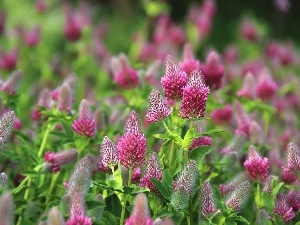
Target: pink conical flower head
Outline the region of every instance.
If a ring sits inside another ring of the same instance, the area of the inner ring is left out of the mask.
[[[180,174],[176,180],[173,185],[175,191],[178,190],[183,190],[190,195],[194,193],[197,185],[198,179],[198,167],[196,161],[192,160],[190,160],[184,167]]]
[[[183,96],[180,107],[180,117],[185,118],[196,118],[198,119],[205,116],[206,104],[207,96],[210,91],[209,92],[209,87],[204,84],[203,77],[201,73],[201,72],[196,70],[192,72],[188,80],[187,84],[183,89]]]
[[[23,76],[23,72],[19,70],[16,71],[15,70],[3,84],[2,83],[1,90],[3,92],[5,92],[10,95],[14,95],[16,92],[18,86]]]
[[[278,87],[276,83],[271,77],[268,71],[264,70],[260,73],[256,87],[256,90],[257,96],[263,100],[267,100],[272,99],[275,95],[278,89]]]
[[[286,150],[286,161],[285,170],[289,171],[291,170],[296,172],[300,170],[300,152],[299,147],[295,144],[291,142],[287,145]]]
[[[53,173],[57,173],[59,171],[60,171],[61,166],[68,164],[75,161],[76,160],[78,155],[78,151],[75,149],[68,149],[70,150],[65,150],[57,153],[48,151],[48,152],[45,153],[44,158],[44,159],[47,164],[46,166],[49,171],[50,169]]]
[[[292,207],[288,205],[286,199],[286,195],[281,192],[276,195],[275,202],[274,213],[275,213],[281,217],[282,221],[286,223],[291,221],[295,216],[295,214]]]
[[[74,12],[70,11],[73,9],[70,9],[67,5],[65,12],[66,10],[65,15],[66,15],[64,29],[64,34],[69,41],[74,42],[80,39],[82,30],[82,24],[78,16],[76,16]]]
[[[241,97],[244,97],[250,99],[255,99],[256,95],[255,86],[255,80],[253,74],[250,72],[248,72],[244,78],[243,83],[243,84],[242,88],[238,91],[237,95]]]
[[[0,196],[0,212],[1,224],[5,225],[9,225],[12,224],[13,212],[14,214],[13,205],[13,200],[11,195],[9,192],[5,192],[1,195]]]
[[[105,168],[112,168],[118,164],[118,159],[117,148],[115,144],[106,136],[105,136],[101,145],[100,150],[100,160]]]
[[[205,80],[205,84],[211,88],[218,89],[221,87],[221,82],[224,72],[224,67],[220,60],[220,58],[218,54],[215,52],[213,51],[208,54],[205,64],[202,66],[201,70],[204,76]]]
[[[230,197],[226,202],[226,206],[236,211],[239,211],[241,208],[246,202],[250,194],[250,183],[247,181],[243,181],[245,182],[240,183],[234,190]]]
[[[127,133],[142,133],[141,122],[140,118],[137,112],[133,110],[126,118],[124,128],[124,132]]]
[[[203,216],[208,217],[213,214],[216,210],[216,208],[214,200],[213,190],[211,185],[208,181],[204,181],[201,187],[200,193],[201,207],[201,212]]]
[[[168,107],[168,106],[165,102],[160,93],[158,90],[152,90],[149,97],[149,101],[148,112],[146,116],[147,118],[147,122],[159,122],[163,120],[171,114],[172,110],[172,108]]]
[[[194,139],[189,149],[189,150],[193,150],[194,149],[201,146],[211,146],[212,144],[212,137],[206,136],[202,136],[198,138],[194,138]],[[197,127],[197,132],[199,133],[203,132],[202,124],[199,121],[196,123]]]
[[[176,101],[181,99],[182,97],[183,92],[183,88],[186,84],[187,80],[187,74],[181,70],[176,61],[173,57],[169,55],[166,59],[165,62],[165,75],[161,78],[161,82],[164,92],[164,96],[165,96],[167,100],[172,100]]]
[[[145,169],[143,178],[141,180],[141,186],[149,188],[152,191],[157,191],[156,187],[155,187],[150,179],[153,178],[160,180],[162,179],[162,173],[161,166],[159,160],[159,159],[156,153],[152,153],[147,156],[147,157],[145,165]]]
[[[72,91],[68,83],[65,82],[62,86],[59,91],[58,102],[58,108],[60,111],[69,112],[71,111],[73,106],[72,101]]]
[[[216,124],[227,123],[231,122],[232,120],[233,115],[232,108],[231,106],[227,104],[222,108],[216,109],[212,112],[211,116],[214,121]]]
[[[238,174],[227,184],[221,184],[220,187],[220,191],[222,196],[227,196],[231,195],[234,190],[238,185],[247,180],[247,177],[245,173],[243,172]]]
[[[248,153],[248,158],[244,163],[247,173],[248,178],[256,182],[261,182],[264,178],[268,176],[269,164],[268,159],[266,158],[262,158],[257,152],[256,148],[252,145],[249,148]]]
[[[8,142],[11,135],[12,131],[14,127],[15,119],[15,115],[14,111],[11,111],[3,113],[1,117],[0,118],[0,149],[2,148],[4,144]]]
[[[87,137],[90,137],[94,135],[95,129],[95,121],[93,118],[92,112],[90,108],[89,102],[85,99],[83,99],[80,104],[79,109],[79,113],[78,119],[74,121],[72,127],[77,134]]]
[[[286,201],[288,204],[288,205],[292,207],[295,212],[298,212],[300,209],[300,191],[298,190],[290,190],[286,197]]]
[[[238,125],[238,126],[235,132],[237,134],[243,134],[247,136],[247,138],[249,138],[250,132],[251,122],[252,122],[250,118],[239,101],[235,101],[234,104],[233,108],[235,113]]]
[[[192,72],[192,71],[196,70],[200,70],[200,61],[195,59],[193,52],[193,50],[191,44],[187,43],[184,45],[183,56],[183,60],[184,61],[180,62],[180,68],[189,76]]]
[[[132,214],[131,215],[125,222],[125,225],[153,225],[153,222],[149,214],[149,211],[147,198],[145,194],[143,193],[139,193],[136,197]]]

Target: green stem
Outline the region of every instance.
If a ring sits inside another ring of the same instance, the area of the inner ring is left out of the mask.
[[[193,224],[191,222],[191,216],[189,215],[187,215],[187,224],[189,225]]]
[[[38,152],[38,157],[40,158],[42,157],[44,148],[49,134],[51,129],[51,125],[49,124],[48,124],[43,138],[40,148]]]
[[[133,168],[130,168],[129,171],[128,183],[128,187],[132,186],[131,185],[131,181],[133,172]]]
[[[58,174],[59,173],[55,174],[51,177],[51,182],[49,190],[49,194],[51,195],[53,191],[55,186],[56,186],[56,182],[58,178]],[[46,204],[47,206],[50,200],[50,197],[48,197],[46,201]]]
[[[174,145],[175,145],[175,141],[173,140],[172,139],[170,153],[169,163],[169,167],[170,169],[173,163],[174,154],[175,150]]]
[[[126,202],[128,201],[126,201],[122,204],[122,208],[120,221],[120,225],[124,225],[125,211],[126,207],[125,209],[126,206]]]
[[[261,198],[260,193],[261,195],[260,190],[260,185],[258,182],[257,185],[256,190],[255,199],[257,210],[260,208],[261,202]]]

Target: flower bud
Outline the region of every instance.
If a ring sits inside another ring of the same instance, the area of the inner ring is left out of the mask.
[[[1,89],[2,92],[6,92],[7,94],[12,95],[16,94],[16,91],[19,84],[23,76],[23,72],[20,70],[16,70],[18,71],[14,71],[4,83],[2,84]]]
[[[56,208],[58,207],[52,207],[48,215],[47,225],[65,225],[65,223],[62,213]]]
[[[1,224],[5,225],[9,225],[12,224],[13,210],[13,200],[11,194],[8,192],[4,192],[0,197],[0,212]]]
[[[9,141],[10,136],[11,136],[14,125],[15,119],[15,115],[14,111],[8,111],[10,112],[3,113],[0,119],[0,151],[3,146],[3,145]]]

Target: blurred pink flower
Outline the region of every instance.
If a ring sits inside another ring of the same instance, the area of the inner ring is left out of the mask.
[[[276,195],[275,202],[274,213],[275,213],[280,216],[281,219],[286,223],[291,221],[295,216],[295,214],[292,207],[288,205],[286,199],[286,195],[281,192]]]
[[[191,44],[187,43],[184,46],[183,55],[183,59],[180,63],[180,68],[187,74],[188,78],[194,70],[200,70],[200,61],[194,58],[193,50]]]
[[[72,162],[76,161],[78,155],[78,151],[75,149],[68,149],[70,150],[65,150],[57,153],[53,152],[47,151],[44,156],[44,160],[46,163],[46,167],[47,169],[52,171],[52,173],[56,173],[60,171],[61,166],[68,164]]]
[[[226,123],[230,123],[232,120],[232,107],[228,104],[226,104],[223,108],[215,109],[213,111],[211,115],[212,118],[216,124]]]

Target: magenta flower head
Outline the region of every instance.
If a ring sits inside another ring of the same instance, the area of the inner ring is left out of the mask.
[[[164,92],[164,96],[165,96],[167,100],[172,100],[176,101],[181,99],[182,97],[183,92],[183,88],[186,84],[187,80],[187,74],[181,70],[176,61],[172,56],[168,55],[165,61],[165,75],[161,78],[161,82]]]
[[[214,121],[216,124],[229,123],[232,121],[233,115],[232,108],[231,106],[227,104],[222,108],[216,109],[212,112],[211,116]]]
[[[50,93],[49,89],[43,89],[40,94],[39,99],[37,104],[38,105],[34,107],[31,112],[31,118],[36,121],[38,121],[40,120],[42,115],[39,109],[38,110],[38,106],[43,106],[41,107],[49,108],[50,106]]]
[[[114,81],[120,86],[125,89],[132,89],[137,87],[140,83],[139,77],[137,72],[131,67],[128,59],[125,54],[121,54],[117,57],[113,57],[111,61],[111,69],[113,73],[114,77]]]
[[[2,84],[1,89],[2,92],[6,92],[7,94],[12,95],[16,94],[16,91],[19,84],[23,76],[23,72],[20,70],[16,70],[18,71],[14,71],[4,83]]]
[[[66,225],[79,225],[77,224],[84,225],[92,225],[92,221],[91,218],[87,217],[85,214],[85,203],[84,196],[83,194],[79,192],[75,192],[71,197],[71,203],[70,201],[71,206],[70,211],[70,217],[66,223]]]
[[[291,184],[297,180],[298,178],[294,171],[288,170],[283,170],[281,174],[281,180],[286,184]]]
[[[140,183],[142,187],[146,187],[150,189],[152,191],[157,191],[156,187],[155,187],[150,179],[153,178],[160,180],[162,179],[162,172],[160,163],[157,155],[154,151],[154,153],[150,153],[147,157],[145,165],[144,175],[141,179],[141,181]]]
[[[268,71],[263,70],[260,74],[258,80],[256,87],[256,90],[257,96],[263,100],[267,100],[272,99],[275,95],[278,89],[278,87],[276,83],[271,77]]]
[[[263,137],[262,131],[260,126],[256,121],[252,121],[250,127],[249,131],[250,133],[250,141],[252,144],[256,144],[258,145],[262,144],[264,140]]]
[[[180,66],[181,70],[185,72],[188,76],[195,70],[200,70],[200,61],[194,58],[193,50],[191,44],[187,43],[184,45],[183,56],[183,60],[184,61],[180,62]]]
[[[37,26],[33,28],[26,33],[24,37],[24,41],[28,46],[32,47],[36,46],[39,42],[40,38],[40,27]]]
[[[195,192],[198,180],[198,166],[195,160],[190,160],[184,167],[180,174],[176,180],[173,185],[174,187],[174,191],[179,190],[183,190],[190,195],[191,195]]]
[[[248,153],[248,158],[244,163],[245,169],[246,167],[247,176],[253,181],[258,182],[262,182],[262,180],[268,176],[269,164],[269,162],[267,158],[262,158],[258,153],[256,149],[252,144],[249,148]]]
[[[48,151],[48,152],[45,153],[44,158],[44,159],[46,163],[46,168],[54,173],[56,173],[60,171],[61,166],[68,164],[72,162],[76,161],[78,155],[78,151],[75,149],[68,149],[70,150],[65,150],[57,153]]]
[[[203,65],[202,66],[201,70],[204,76],[206,85],[210,87],[210,88],[219,89],[221,86],[221,82],[224,72],[224,67],[220,60],[220,58],[218,54],[215,52],[213,51],[208,54],[205,64]]]
[[[118,157],[117,148],[115,144],[106,136],[105,136],[101,145],[100,150],[100,160],[102,164],[105,168],[111,168],[115,167],[118,163]]]
[[[275,202],[274,213],[276,213],[282,220],[282,221],[286,223],[291,221],[295,216],[295,214],[293,210],[293,207],[289,206],[286,200],[286,195],[281,192],[276,195]]]
[[[180,117],[189,119],[196,118],[198,119],[205,116],[206,104],[207,96],[210,91],[208,86],[205,85],[201,72],[196,70],[192,72],[185,87],[183,89],[183,95],[180,107]]]
[[[64,29],[64,34],[69,41],[74,42],[75,42],[80,39],[81,35],[82,28],[82,24],[80,20],[75,14],[75,13],[71,11],[72,9],[67,6],[65,12],[66,10],[65,15],[66,15]]]
[[[244,97],[250,99],[255,99],[256,95],[255,86],[255,80],[253,74],[250,72],[248,72],[244,78],[243,83],[243,87],[238,91],[237,95],[241,97]]]
[[[14,48],[10,50],[4,55],[0,58],[0,68],[3,69],[10,71],[11,70],[15,69],[18,61],[18,49],[16,48]]]
[[[233,109],[235,113],[238,125],[238,127],[235,132],[237,134],[243,134],[247,136],[248,139],[250,134],[250,129],[252,121],[251,120],[247,113],[245,111],[243,107],[239,101],[235,101],[234,104]]]
[[[176,211],[180,211],[183,210],[188,207],[189,201],[189,196],[190,196],[196,191],[196,187],[198,182],[198,168],[196,161],[192,160],[191,160],[186,164],[174,183],[173,184],[173,192],[171,196],[171,204]]]
[[[171,114],[172,110],[172,108],[168,107],[168,106],[165,102],[160,93],[158,90],[152,90],[150,94],[149,99],[148,113],[146,114],[147,120],[147,122],[159,122],[163,120]]]
[[[296,190],[290,190],[288,194],[286,196],[286,200],[289,206],[291,206],[293,209],[293,211],[298,212],[300,209],[300,191]],[[298,186],[299,188],[299,185]]]
[[[83,99],[80,104],[78,115],[79,113],[78,119],[74,121],[72,127],[76,133],[77,133],[82,136],[86,137],[90,137],[94,135],[95,129],[95,120],[93,119],[93,115],[91,110],[90,107],[89,102],[85,99]]]
[[[135,199],[135,201],[133,211],[131,215],[128,219],[126,219],[125,225],[153,225],[153,222],[149,214],[149,211],[147,198],[145,194],[143,193],[138,193]]]
[[[238,174],[227,184],[221,184],[220,187],[220,191],[222,196],[230,196],[236,188],[238,185],[247,180],[247,177],[245,173],[243,172]]]
[[[241,37],[248,41],[256,41],[258,38],[258,32],[256,27],[254,23],[253,23],[248,19],[244,19],[242,23],[241,32]]]
[[[207,180],[205,181],[204,181],[201,187],[200,192],[201,211],[202,215],[206,217],[208,217],[213,214],[216,210],[216,206],[215,206],[213,190],[211,185]]]
[[[211,146],[212,144],[212,137],[208,136],[202,136],[198,138],[194,138],[194,139],[189,149],[190,150],[192,150],[198,147],[203,146]],[[203,131],[203,129],[201,124],[198,120],[197,125],[197,129],[198,133],[204,132]]]
[[[294,172],[300,171],[300,152],[299,147],[295,144],[291,142],[287,145],[286,150],[286,164],[284,169],[287,171],[296,171]]]
[[[69,112],[71,111],[73,106],[72,97],[72,91],[68,83],[66,81],[62,86],[59,91],[58,102],[58,109],[61,111],[65,112]]]
[[[226,202],[226,206],[236,211],[239,211],[246,202],[250,194],[250,183],[247,181],[243,181],[236,187],[229,198]]]
[[[15,119],[15,115],[14,111],[11,111],[3,113],[1,117],[0,118],[0,151],[4,144],[5,144],[8,142],[13,130],[14,126]]]
[[[11,195],[9,192],[5,192],[1,195],[0,196],[0,212],[1,224],[5,225],[9,225],[12,224],[13,212],[13,200]]]
[[[125,133],[124,134],[120,139],[117,145],[118,156],[120,161],[121,165],[127,168],[135,168],[141,166],[144,162],[145,155],[146,151],[146,139],[143,134],[141,130],[141,124],[140,119],[138,115],[135,111],[132,111],[128,116],[125,122],[124,129],[125,129]]]

